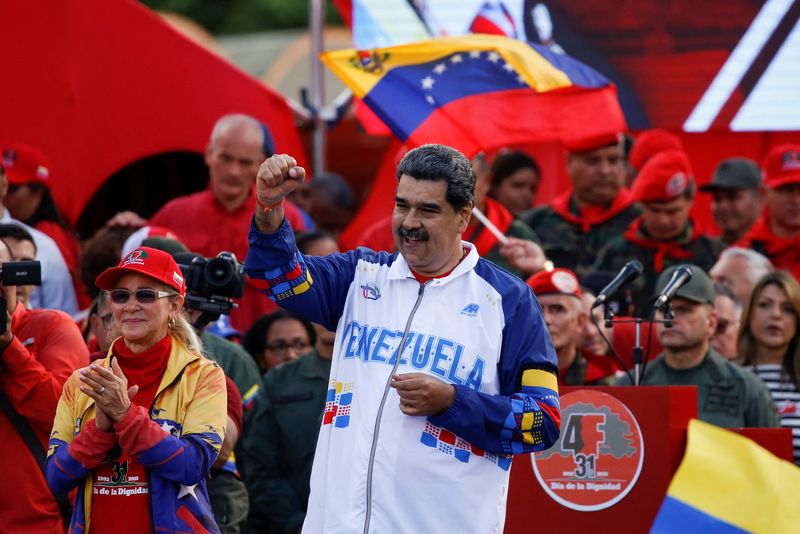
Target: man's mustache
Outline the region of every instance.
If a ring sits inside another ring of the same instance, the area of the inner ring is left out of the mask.
[[[398,235],[402,238],[406,238],[419,241],[426,241],[430,238],[428,232],[421,228],[407,229],[401,226],[398,230]]]

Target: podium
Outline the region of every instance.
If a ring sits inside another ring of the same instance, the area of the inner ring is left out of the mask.
[[[686,445],[686,431],[689,421],[697,416],[697,392],[694,386],[660,386],[626,387],[561,387],[562,405],[561,438],[556,446],[536,455],[525,454],[514,456],[510,478],[505,529],[505,533],[554,532],[624,532],[639,533],[649,531],[675,472],[682,461]],[[782,458],[791,460],[791,431],[787,429],[741,429],[740,433],[755,440]]]

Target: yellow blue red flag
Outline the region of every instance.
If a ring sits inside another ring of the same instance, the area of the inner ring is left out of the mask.
[[[689,424],[687,449],[683,460],[670,485],[665,499],[651,529],[651,533],[731,533],[750,532],[775,534],[782,533],[796,533],[800,528],[800,506],[796,503],[800,492],[800,469],[793,464],[778,458],[751,440],[730,431],[693,419]]]
[[[352,49],[323,53],[320,58],[360,98],[383,120],[400,140],[412,145],[434,142],[447,143],[469,154],[505,145],[543,141],[584,139],[624,131],[626,127],[614,86],[601,74],[568,56],[552,52],[548,48],[497,35],[469,35],[458,37],[443,37],[409,44],[370,50]]]

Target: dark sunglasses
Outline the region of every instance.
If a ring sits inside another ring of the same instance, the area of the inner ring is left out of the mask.
[[[118,288],[110,291],[109,296],[111,301],[116,304],[123,304],[127,303],[132,295],[135,295],[135,299],[140,303],[145,304],[153,303],[158,299],[176,295],[177,293],[147,288],[138,289],[134,292],[124,288]]]

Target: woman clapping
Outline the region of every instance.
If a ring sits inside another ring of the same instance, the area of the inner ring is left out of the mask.
[[[142,246],[126,256],[118,267],[106,270],[95,280],[98,287],[109,292],[113,315],[112,332],[119,336],[112,344],[107,358],[75,372],[64,387],[51,436],[46,477],[55,494],[79,488],[71,521],[70,532],[218,532],[206,494],[206,480],[222,443],[226,417],[226,387],[224,374],[217,365],[201,356],[201,343],[181,312],[186,286],[179,267],[168,253]]]

